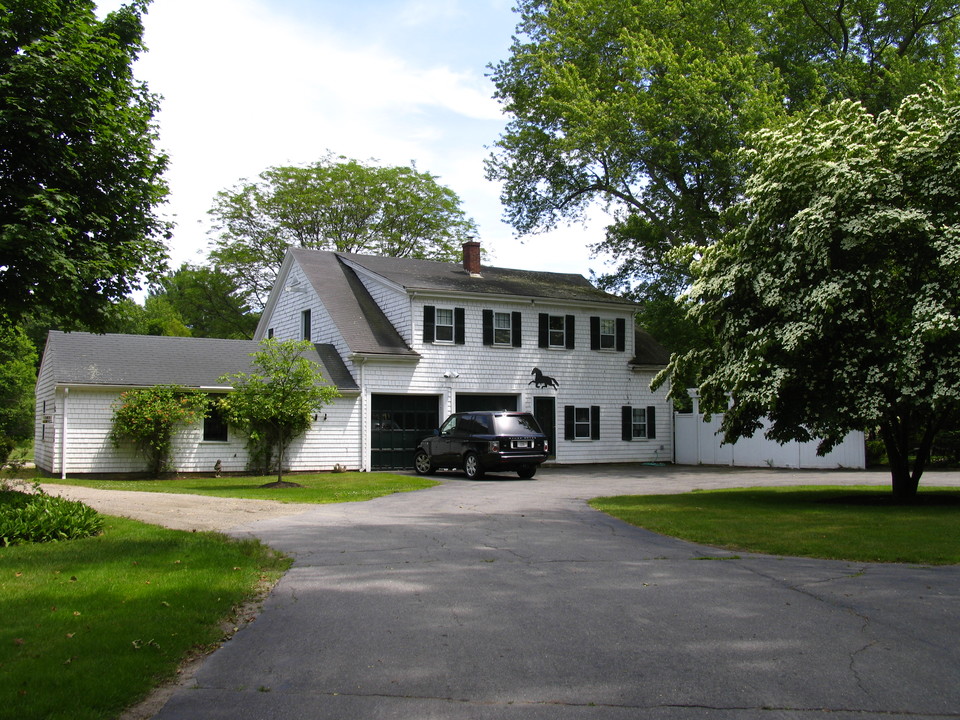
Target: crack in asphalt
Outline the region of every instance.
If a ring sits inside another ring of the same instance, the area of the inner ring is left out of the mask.
[[[919,711],[884,708],[863,708],[816,706],[736,705],[732,704],[674,703],[636,704],[604,702],[552,700],[486,700],[447,696],[421,695],[406,693],[322,691],[297,690],[291,692],[275,690],[265,685],[255,689],[257,693],[275,693],[279,695],[294,695],[315,697],[425,701],[482,707],[540,707],[603,708],[637,711],[648,711],[662,709],[678,709],[739,712],[808,713],[822,715],[828,713],[842,713],[867,717],[881,717],[886,716],[936,718],[960,718],[960,713]],[[240,693],[254,692],[250,687],[221,687],[210,685],[195,685],[190,690],[199,691],[232,691]]]

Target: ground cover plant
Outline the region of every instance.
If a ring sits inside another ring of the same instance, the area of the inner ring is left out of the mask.
[[[215,478],[192,476],[152,480],[97,480],[84,478],[52,479],[54,483],[76,485],[101,489],[164,492],[248,499],[272,500],[285,502],[318,504],[363,501],[395,493],[422,489],[438,485],[437,481],[417,477],[375,472],[348,472],[344,473],[323,473],[296,475],[296,483],[302,487],[266,488],[260,487],[275,478],[264,476],[235,476]]]
[[[960,564],[960,489],[923,489],[912,503],[897,503],[889,492],[877,487],[793,487],[697,491],[685,494],[594,498],[591,506],[639,527],[702,544],[728,549],[768,554],[876,562],[901,562],[923,564]]]
[[[0,549],[0,676],[0,718],[81,720],[116,717],[122,709],[144,697],[156,684],[172,677],[183,658],[210,649],[224,638],[223,620],[236,620],[235,608],[271,585],[289,565],[289,561],[256,541],[234,542],[219,534],[175,531],[107,515],[103,535],[65,542],[19,545]]]
[[[49,542],[81,538],[99,534],[103,529],[104,518],[93,509],[80,502],[46,494],[41,491],[23,492],[0,485],[0,547],[29,542]]]

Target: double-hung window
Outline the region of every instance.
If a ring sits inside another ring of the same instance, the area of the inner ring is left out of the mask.
[[[454,312],[452,308],[436,308],[435,342],[448,342],[452,343],[454,340]]]
[[[522,313],[515,311],[511,312],[497,311],[490,309],[484,309],[482,313],[482,326],[483,344],[504,347],[522,347]]]
[[[590,407],[576,407],[574,418],[574,439],[590,439],[591,417]]]
[[[510,313],[504,312],[494,312],[494,344],[509,345],[512,340],[512,323]]]
[[[600,440],[600,406],[574,406],[564,407],[564,435],[566,440]]]
[[[565,347],[565,321],[564,316],[555,316],[553,315],[549,317],[549,347]]]
[[[647,425],[646,408],[633,408],[631,420],[632,432],[633,437],[647,437]]]
[[[575,317],[571,315],[553,315],[542,312],[539,316],[539,348],[556,348],[575,349]]]
[[[622,439],[626,441],[638,439],[656,439],[656,410],[655,406],[640,407],[622,406]]]
[[[626,318],[604,318],[593,315],[590,319],[590,338],[592,350],[612,350],[623,352],[626,348]]]
[[[439,307],[428,305],[423,307],[423,343],[449,343],[461,345],[465,343],[465,309],[456,307]]]
[[[614,349],[616,341],[616,324],[615,319],[602,318],[600,321],[600,349]]]

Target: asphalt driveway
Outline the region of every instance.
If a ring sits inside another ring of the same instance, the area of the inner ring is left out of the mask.
[[[887,482],[883,474],[736,471],[636,467],[543,470],[534,481],[492,478],[473,482],[451,474],[440,487],[358,503],[317,507],[299,515],[262,521],[233,531],[237,534],[253,534],[297,559],[265,604],[262,614],[205,661],[190,687],[179,689],[156,716],[159,720],[256,719],[605,718],[784,718],[837,717],[931,718],[960,717],[960,567],[935,568],[739,555],[671,539],[632,527],[590,509],[584,501],[595,495],[689,490],[693,488],[773,484]],[[960,474],[928,475],[923,484],[960,485]]]

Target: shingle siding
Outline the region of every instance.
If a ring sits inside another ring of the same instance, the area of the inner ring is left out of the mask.
[[[67,474],[130,474],[144,472],[147,468],[145,459],[136,453],[132,444],[126,442],[114,448],[110,435],[113,406],[120,394],[119,390],[71,388],[68,394],[62,388],[57,394],[58,417],[56,427],[59,433],[65,410],[67,425]],[[286,465],[292,471],[332,470],[336,463],[356,470],[360,464],[358,403],[355,397],[337,399],[318,413],[317,419],[306,433],[291,443]],[[203,423],[179,428],[172,441],[171,469],[177,472],[196,473],[212,473],[218,459],[224,472],[242,472],[246,470],[248,457],[245,437],[231,426],[226,443],[203,441]],[[59,455],[50,462],[45,454],[36,464],[48,474],[59,476],[61,471]]]
[[[555,456],[562,463],[670,460],[673,455],[671,417],[665,387],[654,394],[648,387],[666,352],[645,333],[632,333],[634,305],[595,289],[583,277],[482,267],[481,277],[470,277],[454,264],[294,250],[289,253],[257,331],[257,338],[300,339],[303,312],[310,311],[312,342],[320,344],[316,355],[347,394],[321,410],[305,435],[291,443],[287,457],[290,470],[330,470],[336,465],[370,470],[371,396],[382,394],[438,397],[440,419],[455,410],[458,395],[514,395],[521,410],[533,412],[535,397],[554,397],[557,417]],[[237,365],[237,359],[257,348],[254,342],[86,335],[70,338],[51,332],[37,384],[36,464],[48,473],[59,474],[63,411],[67,414],[67,472],[140,472],[146,463],[129,448],[115,449],[108,438],[112,408],[128,371],[142,386],[181,376],[187,367],[200,386],[224,371],[207,366]],[[244,440],[231,427],[227,442],[204,442],[200,423],[179,433],[174,443],[173,467],[182,472],[211,472],[218,459],[224,472],[243,471],[248,463]],[[656,407],[656,438],[623,439],[623,407]],[[454,308],[454,335],[450,343],[424,341],[425,307]],[[593,407],[596,440],[564,440],[565,408]],[[541,347],[541,315],[563,316],[566,333],[564,348]],[[484,311],[490,324],[496,311],[511,315],[510,344],[492,344],[492,327],[484,334]],[[611,349],[598,349],[600,319],[615,320],[616,338]],[[558,381],[559,387],[536,388],[533,368]],[[42,401],[57,405],[52,423],[42,424]],[[116,347],[125,361],[111,363],[95,356]],[[80,358],[67,345],[81,341],[92,359]]]

